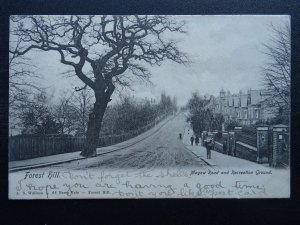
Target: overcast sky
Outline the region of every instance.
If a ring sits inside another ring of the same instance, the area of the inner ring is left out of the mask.
[[[261,74],[261,67],[266,61],[266,57],[263,53],[263,43],[267,44],[270,40],[271,33],[269,29],[271,23],[275,26],[279,26],[289,20],[289,16],[178,16],[178,18],[186,21],[186,25],[187,35],[180,35],[171,37],[181,41],[178,46],[191,57],[192,64],[187,67],[171,62],[167,62],[159,67],[150,67],[152,75],[151,80],[154,85],[149,85],[137,83],[133,86],[134,91],[126,91],[125,93],[141,97],[159,97],[161,92],[165,90],[168,95],[177,96],[179,105],[185,104],[190,97],[192,92],[197,91],[201,94],[207,94],[218,95],[221,88],[236,93],[240,90],[255,89],[261,88],[262,75]],[[33,58],[34,65],[38,67],[39,74],[42,78],[40,81],[42,86],[47,86],[57,96],[61,95],[65,89],[71,90],[76,86],[82,85],[75,76],[74,78],[65,77],[61,74],[70,67],[61,64],[57,53],[31,52],[29,56]]]

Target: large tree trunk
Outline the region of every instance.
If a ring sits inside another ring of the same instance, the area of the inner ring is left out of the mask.
[[[92,111],[89,115],[89,121],[88,119],[86,138],[85,145],[83,150],[80,155],[84,156],[85,157],[92,157],[96,156],[96,148],[98,147],[98,143],[101,127],[102,121],[108,102],[106,98],[102,96],[96,96],[96,101],[94,105],[94,107]]]

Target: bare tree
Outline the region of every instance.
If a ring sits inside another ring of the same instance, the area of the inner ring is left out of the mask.
[[[56,120],[53,113],[51,101],[52,97],[48,92],[42,91],[35,94],[31,100],[23,103],[18,114],[18,118],[19,117],[21,121],[22,133],[25,134],[38,134],[42,135],[55,134],[59,134],[60,128],[59,124]]]
[[[271,25],[271,30],[273,34],[271,38],[270,44],[264,44],[266,50],[265,53],[268,57],[268,63],[264,66],[263,70],[265,85],[269,95],[266,99],[267,106],[271,109],[275,109],[276,113],[280,113],[281,115],[285,115],[285,117],[289,117],[290,103],[290,95],[291,73],[290,67],[291,51],[291,34],[290,25],[291,24],[287,23],[283,25],[278,27]]]
[[[60,98],[58,103],[53,106],[53,113],[54,117],[59,125],[60,129],[60,134],[69,134],[67,135],[73,134],[76,130],[76,123],[78,119],[75,107],[74,107],[70,101],[71,100],[74,92],[69,95],[68,97],[67,93]]]
[[[23,55],[19,55],[10,53],[9,56],[9,117],[9,125],[11,132],[11,136],[14,129],[18,130],[22,128],[19,127],[20,121],[19,116],[24,107],[25,103],[32,104],[30,97],[35,94],[42,92],[44,89],[36,84],[35,80],[40,77],[34,72],[35,66],[29,61],[31,60]],[[20,43],[20,39],[16,39],[12,45],[18,46]]]
[[[29,94],[32,94],[32,90],[37,90],[41,91],[43,88],[38,87],[34,81],[34,79],[38,77],[34,70],[33,71],[34,66],[29,59],[22,55],[19,55],[14,53],[10,53],[9,56],[9,105],[12,107],[17,106],[20,102],[24,102]],[[21,41],[20,39],[16,39],[11,45],[15,45],[17,49]]]
[[[86,88],[78,92],[74,92],[74,93],[70,102],[75,110],[75,115],[76,121],[74,121],[75,129],[76,130],[75,134],[76,136],[85,137],[86,135],[89,114],[92,110],[92,103],[94,100],[93,95],[90,89]]]
[[[73,92],[69,90],[64,92],[59,99],[57,103],[51,106],[52,107],[53,115],[56,121],[59,125],[60,129],[59,133],[62,134],[74,135],[82,137],[85,137],[87,128],[88,115],[91,110],[92,106],[93,96],[91,92],[88,88],[78,91],[77,86]]]
[[[84,84],[84,88],[88,86],[94,91],[95,99],[95,103],[92,111],[89,116],[85,149],[80,153],[87,157],[96,155],[96,149],[104,113],[117,84],[125,86],[131,85],[124,78],[129,70],[132,76],[147,80],[150,75],[148,70],[138,61],[153,65],[160,65],[166,59],[181,63],[187,62],[186,56],[177,48],[176,42],[165,37],[165,34],[169,32],[184,33],[183,29],[184,23],[180,22],[174,21],[168,16],[54,16],[11,16],[12,25],[11,34],[20,38],[21,42],[17,48],[11,51],[13,54],[22,55],[33,49],[37,49],[45,51],[54,51],[59,52],[61,63],[72,67],[76,75]],[[92,72],[90,77],[84,67],[89,66]]]

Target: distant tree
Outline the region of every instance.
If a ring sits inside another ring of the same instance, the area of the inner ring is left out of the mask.
[[[142,104],[137,107],[138,115],[138,119],[137,117],[138,122],[138,126],[146,126],[144,125],[148,124],[155,119],[156,115],[155,111],[153,105],[152,107],[149,100],[145,100],[143,104]]]
[[[72,105],[71,101],[73,96],[68,96],[65,94],[60,98],[58,103],[53,106],[53,115],[55,119],[59,125],[60,129],[60,134],[74,134],[76,131],[76,125],[78,122],[80,118],[77,114],[76,108]]]
[[[75,135],[78,136],[82,137],[86,137],[87,130],[87,126],[90,112],[92,111],[94,98],[92,92],[89,88],[85,88],[85,89],[73,92],[70,102],[71,105],[75,111],[75,118],[76,118],[74,122]]]
[[[219,113],[215,114],[212,114],[211,125],[211,129],[214,130],[220,130],[218,131],[222,130],[222,125],[224,122],[225,121],[224,118],[223,114]]]
[[[34,70],[34,65],[31,64],[29,59],[24,56],[19,56],[15,54],[10,53],[9,56],[9,126],[11,130],[19,128],[19,120],[18,115],[22,109],[25,102],[30,103],[30,96],[35,93],[39,92],[43,90],[43,88],[39,86],[33,81],[39,77]],[[16,42],[16,46],[20,42],[19,38]]]
[[[197,92],[192,93],[192,98],[188,101],[187,106],[188,111],[189,109],[189,115],[187,119],[188,122],[190,122],[194,133],[199,134],[203,131],[206,130],[212,130],[213,128],[213,115],[211,111],[211,110],[206,107],[209,102],[210,101],[206,98],[202,98]],[[215,123],[217,122],[216,120]]]
[[[10,53],[17,55],[23,55],[33,49],[45,51],[54,51],[58,53],[60,57],[61,63],[70,66],[74,71],[77,77],[84,83],[84,87],[88,87],[93,90],[95,98],[95,103],[89,117],[86,142],[84,149],[81,153],[85,157],[95,156],[102,121],[106,108],[117,85],[125,86],[129,86],[132,79],[126,79],[126,75],[130,74],[131,78],[136,77],[145,80],[149,79],[150,74],[143,65],[148,63],[152,66],[161,64],[164,60],[168,59],[181,64],[187,62],[186,57],[178,48],[175,41],[166,37],[166,33],[184,33],[183,29],[184,23],[182,22],[173,21],[170,16],[158,16],[153,16],[11,16],[11,32],[12,38],[20,38],[21,42],[15,48],[11,48]],[[85,68],[90,68],[90,74],[86,72]]]
[[[159,105],[159,106],[161,113],[168,113],[166,112],[170,111],[171,106],[172,104],[170,96],[166,95],[165,91],[164,90],[161,94]]]
[[[176,112],[178,111],[177,98],[175,95],[172,100],[173,111]]]
[[[120,112],[118,110],[118,106],[116,105],[110,105],[112,106],[108,106],[106,110],[103,118],[101,132],[100,131],[100,136],[107,135],[112,135],[117,134],[120,132],[117,130],[116,123]]]
[[[208,103],[209,101],[205,98],[201,97],[198,92],[193,92],[192,95],[191,100],[190,98],[187,104],[187,109],[193,114],[194,114],[203,110]]]
[[[135,103],[133,99],[133,98],[127,96],[122,99],[121,104],[120,103],[117,107],[118,115],[115,125],[116,130],[122,133],[125,133],[134,130],[138,129],[140,124],[140,109]]]
[[[183,112],[187,110],[187,106],[181,106],[180,109],[181,112]]]
[[[169,108],[165,108],[166,104],[171,98],[165,94],[163,94],[163,100],[158,103],[154,104],[147,99],[136,101],[136,99],[132,97],[126,96],[121,98],[120,102],[116,104],[109,107],[108,108],[104,116],[103,121],[101,135],[116,134],[121,134],[130,132],[146,126],[153,122],[160,116],[168,114],[169,110],[171,110],[172,104]]]
[[[225,130],[228,130],[226,131],[230,130],[234,130],[235,127],[240,126],[240,125],[237,121],[233,120],[227,120],[226,122],[225,120],[224,126]]]
[[[267,105],[266,109],[272,109],[276,112],[276,117],[281,118],[281,122],[288,123],[289,119],[290,109],[290,105],[291,71],[290,67],[291,55],[291,32],[290,25],[291,24],[287,23],[278,27],[271,25],[271,30],[273,34],[271,38],[270,44],[265,44],[265,55],[267,55],[269,60],[267,64],[263,68],[264,80],[265,86],[268,91],[270,95],[266,100]]]
[[[34,72],[34,67],[28,58],[22,55],[14,54],[10,53],[9,56],[9,104],[10,108],[14,109],[20,106],[20,103],[24,103],[24,101],[28,101],[28,96],[34,93],[34,91],[39,91],[44,90],[33,81],[39,76]],[[21,40],[17,39],[16,44],[18,46]]]
[[[23,109],[19,116],[20,116],[22,129],[22,134],[37,134],[41,135],[54,134],[56,135],[60,133],[60,126],[55,119],[51,110],[49,102],[49,98],[45,92],[42,92],[35,95],[33,100],[31,103],[27,103],[23,105]]]

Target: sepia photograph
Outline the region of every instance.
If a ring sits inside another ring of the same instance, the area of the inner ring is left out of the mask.
[[[95,15],[11,15],[9,23],[9,122],[8,157],[9,199],[99,199],[140,198],[290,198],[290,190],[291,33],[290,15]]]

